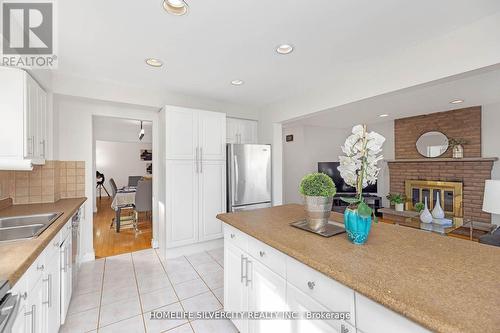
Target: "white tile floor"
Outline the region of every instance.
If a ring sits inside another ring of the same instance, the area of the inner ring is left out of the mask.
[[[145,250],[106,258],[83,264],[80,269],[78,285],[73,295],[66,323],[59,332],[115,332],[124,333],[128,332],[209,333],[232,333],[238,331],[229,320],[150,320],[148,312],[153,310],[166,311],[215,311],[223,309],[223,248],[163,261],[154,250]]]

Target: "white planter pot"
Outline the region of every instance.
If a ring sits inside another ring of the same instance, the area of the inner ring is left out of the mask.
[[[395,210],[399,212],[403,212],[404,210],[404,203],[396,203],[395,206]]]

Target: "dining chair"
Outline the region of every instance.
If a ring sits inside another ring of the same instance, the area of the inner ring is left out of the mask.
[[[145,212],[147,213],[152,211],[152,180],[139,180],[137,186],[135,199],[134,212],[135,216],[136,230],[138,230],[139,214],[141,212]]]
[[[111,187],[112,193],[112,197],[114,200],[114,196],[115,197],[118,190],[116,183],[113,178],[110,178],[109,183]]]
[[[136,187],[138,185],[138,181],[142,179],[142,176],[129,176],[128,179],[128,186],[131,186]]]

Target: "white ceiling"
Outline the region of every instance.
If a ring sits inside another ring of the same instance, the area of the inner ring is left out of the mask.
[[[410,88],[348,104],[313,114],[309,116],[287,122],[284,126],[289,127],[304,125],[337,128],[349,128],[356,124],[362,123],[371,124],[389,121],[395,119],[411,116],[474,106],[500,103],[500,65],[487,68],[419,86]],[[458,104],[451,104],[450,101],[461,99],[465,102]],[[389,117],[379,118],[380,114],[387,114]]]
[[[387,55],[448,33],[500,10],[500,0],[428,0],[412,1],[390,0],[318,0],[305,2],[296,0],[278,1],[204,0],[187,0],[191,10],[187,16],[177,17],[163,12],[160,0],[125,1],[111,0],[66,0],[58,2],[59,32],[59,67],[53,80],[68,78],[112,84],[119,90],[120,86],[203,97],[241,105],[262,106],[294,96],[301,91],[310,91],[323,86],[335,78],[340,82],[353,71],[374,58],[382,58]],[[296,49],[292,54],[286,56],[278,55],[274,50],[279,43],[292,43]],[[144,60],[149,57],[161,58],[166,65],[159,69],[146,66]],[[245,85],[234,87],[229,83],[234,79],[245,80]]]

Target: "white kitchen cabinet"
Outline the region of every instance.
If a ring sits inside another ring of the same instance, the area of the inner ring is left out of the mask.
[[[244,270],[246,269],[245,264],[248,257],[243,251],[230,241],[226,241],[224,248],[224,310],[232,312],[244,312],[248,311],[248,290],[245,286]],[[232,321],[238,329],[240,333],[248,333],[248,320],[244,319],[233,319]]]
[[[225,165],[226,147],[225,141],[226,121],[225,114],[215,112],[175,107],[166,107],[161,111],[165,113],[166,158],[165,169],[165,208],[167,248],[173,248],[222,238],[222,222],[215,218],[217,214],[226,211],[226,169]]]
[[[262,311],[270,312],[277,311],[284,312],[288,310],[286,302],[286,280],[274,272],[252,257],[249,257],[246,264],[247,270],[248,302],[249,311],[257,312]],[[249,320],[249,332],[254,333],[279,332],[291,332],[290,327],[290,322],[286,320]]]
[[[45,312],[45,318],[47,319],[44,326],[47,333],[57,333],[59,330],[61,320],[60,305],[60,264],[59,243],[51,244],[48,246],[56,248],[47,259],[42,281],[44,284],[45,292],[43,300],[43,309]]]
[[[229,118],[228,116],[227,121],[226,143],[249,144],[258,144],[258,122],[254,120],[250,120],[235,118]]]
[[[44,164],[48,145],[47,94],[26,71],[16,68],[0,67],[0,108],[2,111],[2,120],[0,123],[0,159],[9,160],[31,160],[33,164]]]
[[[167,160],[166,165],[166,188],[168,189],[166,194],[167,208],[166,212],[167,230],[167,241],[168,247],[176,247],[191,244],[197,242],[198,230],[198,202],[199,198],[198,191],[198,175],[196,162],[192,160]]]
[[[207,111],[176,107],[169,107],[165,109],[166,115],[166,159],[173,159],[208,160],[225,160],[225,143],[226,119],[225,114],[216,112]]]
[[[220,238],[223,236],[222,222],[216,218],[217,214],[226,211],[226,165],[225,161],[201,161],[202,165],[199,176],[199,211],[200,213],[199,217],[200,221],[199,226],[199,239],[203,241]]]

